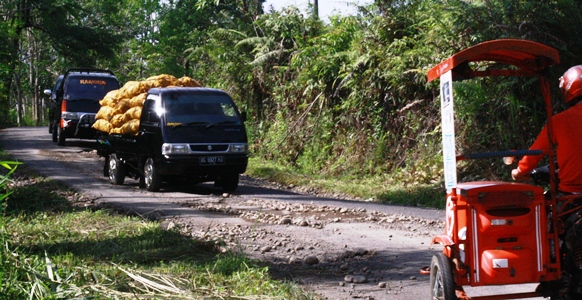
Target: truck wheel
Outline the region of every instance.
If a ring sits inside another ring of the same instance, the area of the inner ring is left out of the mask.
[[[63,130],[59,125],[58,130],[58,136],[57,145],[62,146],[64,146],[66,138]]]
[[[116,154],[111,154],[109,157],[109,173],[108,171],[110,182],[114,185],[122,185],[124,182],[126,174],[125,164],[119,159],[117,158]]]
[[[48,129],[48,133],[51,134],[52,134],[53,130],[53,126],[52,122],[49,122]]]
[[[139,178],[139,188],[141,189],[145,189],[146,187],[145,180],[145,176],[143,175],[142,174]]]
[[[144,166],[144,176],[143,174],[144,179],[145,187],[147,191],[155,192],[159,191],[161,184],[161,176],[157,171],[154,162],[152,158],[148,158],[145,163]]]
[[[107,155],[104,157],[105,159],[103,167],[103,176],[105,177],[109,177],[109,163],[110,159],[109,155]]]
[[[56,143],[58,140],[58,124],[56,123],[51,126],[53,126],[52,135],[52,141]]]
[[[221,175],[220,181],[220,185],[225,192],[231,192],[237,189],[239,181],[239,174],[235,173],[236,174],[227,174]]]
[[[455,282],[453,278],[453,273],[451,264],[447,256],[442,253],[437,253],[432,259],[430,269],[430,279],[431,299],[438,299],[449,300],[458,299],[456,296],[456,286]]]

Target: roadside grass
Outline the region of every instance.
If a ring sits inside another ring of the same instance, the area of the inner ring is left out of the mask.
[[[407,184],[399,183],[388,175],[364,178],[358,177],[314,175],[301,174],[290,168],[282,166],[272,162],[262,160],[259,158],[251,158],[246,173],[250,176],[281,184],[285,186],[294,185],[324,193],[341,195],[364,201],[373,201],[388,204],[437,208],[444,209],[445,203],[445,193],[442,182],[438,182],[429,184]]]
[[[83,196],[52,180],[36,175],[21,164],[17,170],[0,190],[1,194],[10,194],[2,202],[0,225],[0,294],[6,299],[239,299],[318,299],[292,283],[278,281],[270,277],[268,268],[239,254],[221,251],[219,242],[203,242],[190,237],[179,229],[163,230],[160,223],[130,216],[121,215],[106,209],[94,210],[84,207]],[[0,153],[0,161],[10,160],[5,153]]]

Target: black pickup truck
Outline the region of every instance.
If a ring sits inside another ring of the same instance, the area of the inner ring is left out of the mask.
[[[51,133],[53,141],[63,147],[67,138],[94,139],[96,135],[96,131],[91,127],[95,121],[95,116],[100,107],[99,100],[103,99],[109,91],[119,89],[121,84],[111,71],[101,69],[87,68],[76,68],[69,69],[62,75],[58,77],[52,90],[48,89],[44,90],[45,94],[50,97],[49,116],[49,133]]]
[[[191,184],[214,181],[215,185],[226,191],[233,191],[238,187],[239,175],[245,172],[248,161],[248,145],[244,119],[230,96],[224,91],[208,88],[168,87],[150,89],[143,106],[137,135],[125,135],[109,134],[101,132],[98,136],[98,154],[105,158],[104,176],[108,176],[112,184],[121,185],[126,177],[138,179],[140,187],[154,192],[160,190],[163,181],[178,184]]]

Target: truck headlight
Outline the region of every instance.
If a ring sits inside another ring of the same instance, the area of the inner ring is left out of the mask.
[[[162,155],[182,154],[187,154],[190,147],[186,144],[163,144],[162,147]]]
[[[241,153],[246,153],[248,150],[248,144],[231,144],[230,148],[230,152]]]
[[[63,111],[61,117],[66,120],[77,120],[79,119],[79,115],[78,112],[71,112]]]

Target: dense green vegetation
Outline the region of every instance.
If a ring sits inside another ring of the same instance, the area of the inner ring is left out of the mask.
[[[556,80],[569,66],[582,63],[582,36],[578,34],[578,24],[582,24],[581,0],[376,0],[372,5],[360,7],[357,16],[335,16],[327,23],[291,7],[281,12],[263,11],[261,0],[213,1],[192,0],[168,1],[126,0],[6,0],[0,3],[0,78],[0,121],[4,124],[44,124],[47,109],[39,90],[51,87],[57,75],[70,67],[90,66],[111,69],[124,82],[164,73],[180,76],[187,75],[202,81],[205,85],[226,90],[249,115],[248,128],[254,160],[275,162],[276,167],[269,169],[260,165],[250,171],[275,177],[273,173],[280,169],[319,179],[339,178],[344,181],[372,180],[378,188],[365,196],[393,200],[402,190],[391,192],[392,186],[421,187],[428,191],[438,189],[442,178],[442,162],[440,154],[440,117],[436,83],[427,84],[426,70],[450,55],[476,43],[499,38],[529,39],[558,48],[563,63],[553,69],[549,77]],[[460,83],[456,106],[458,114],[457,138],[459,152],[526,148],[544,121],[536,83],[528,78],[498,78]],[[492,178],[508,175],[499,162],[481,161],[461,164],[460,179]]]
[[[82,204],[85,199],[81,195],[58,183],[39,176],[21,165],[16,173],[16,162],[0,161],[0,165],[8,168],[8,172],[1,172],[0,179],[0,290],[3,299],[318,299],[294,285],[274,280],[270,275],[268,267],[241,255],[221,250],[221,242],[205,242],[193,239],[178,228],[165,230],[160,227],[160,223],[121,215],[109,210],[87,210]],[[7,157],[2,152],[0,160]]]

